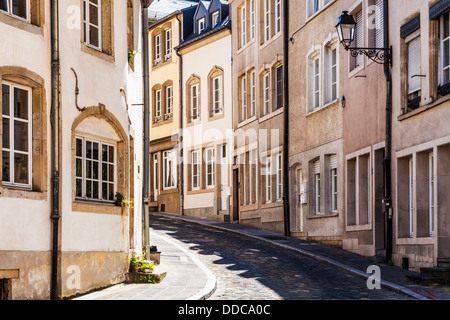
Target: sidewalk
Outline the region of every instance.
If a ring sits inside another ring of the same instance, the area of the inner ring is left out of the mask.
[[[366,274],[367,268],[375,263],[369,259],[337,248],[286,237],[282,235],[238,224],[207,220],[202,218],[182,216],[165,213],[152,213],[149,215],[158,215],[173,219],[177,219],[228,232],[232,232],[254,238],[304,255],[324,263],[331,265],[355,276],[366,279],[373,274]],[[419,285],[409,281],[405,277],[408,275],[416,275],[416,273],[393,266],[381,265],[381,286],[395,292],[404,294],[415,299],[428,300],[450,300],[450,288],[446,287],[428,286]]]

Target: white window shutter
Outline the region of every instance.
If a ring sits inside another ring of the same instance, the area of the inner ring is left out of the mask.
[[[330,169],[337,169],[337,155],[333,155],[331,156],[330,157]]]
[[[421,38],[420,36],[408,42],[408,94],[413,93],[421,89],[421,76],[420,78],[421,72]]]
[[[384,48],[384,4],[384,0],[375,0],[375,4],[374,2],[375,8],[375,47],[378,48]]]

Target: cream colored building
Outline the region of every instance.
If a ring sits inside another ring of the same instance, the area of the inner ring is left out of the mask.
[[[180,188],[180,150],[179,146],[181,121],[180,114],[180,59],[173,49],[190,33],[182,27],[185,20],[190,20],[194,15],[197,3],[189,1],[175,1],[176,8],[172,8],[171,12],[163,17],[152,22],[149,27],[150,89],[150,196],[151,194],[150,205],[151,209],[180,214],[181,193]],[[152,13],[165,9],[165,2],[154,2],[149,9],[149,16],[152,17]]]
[[[139,214],[133,215],[139,208],[115,206],[116,193],[120,193],[128,199],[140,204],[138,179],[134,188],[134,174],[139,163],[134,151],[136,132],[143,129],[137,118],[134,127],[128,111],[132,104],[143,104],[139,88],[142,78],[137,54],[134,63],[128,60],[128,52],[140,50],[140,1],[88,0],[59,1],[59,56],[60,84],[57,94],[60,98],[59,139],[59,211],[53,211],[53,165],[52,131],[55,121],[51,114],[51,106],[58,102],[52,98],[51,37],[50,28],[53,24],[49,1],[22,1],[13,9],[10,1],[2,2],[0,9],[0,28],[3,35],[0,58],[0,79],[2,87],[2,182],[0,188],[0,282],[3,299],[38,299],[63,298],[120,282],[128,269],[128,258],[131,241],[139,240],[141,231]],[[58,222],[58,237],[52,237],[52,220]],[[52,252],[54,240],[58,249]],[[142,143],[136,142],[138,150]]]
[[[192,34],[183,41],[176,49],[181,56],[183,67],[182,71],[183,131],[183,146],[184,198],[183,211],[185,215],[204,217],[209,219],[220,220],[228,219],[230,211],[232,153],[233,149],[232,128],[233,111],[232,104],[231,27],[229,13],[229,6],[224,1],[214,0],[209,2],[200,2],[192,21],[185,21],[185,27],[192,25]]]

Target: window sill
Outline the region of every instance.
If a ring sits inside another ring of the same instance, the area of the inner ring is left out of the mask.
[[[107,201],[109,202],[93,201],[86,200],[80,199],[75,199],[72,204],[72,211],[77,212],[87,213],[102,214],[121,215],[123,211],[123,207],[116,206],[113,202]]]
[[[310,111],[304,116],[307,117],[308,117],[316,113],[328,108],[337,104],[340,103],[340,99],[336,99],[312,111]]]
[[[257,120],[256,115],[248,119],[242,121],[238,123],[238,128],[244,127],[245,126],[251,123],[256,120]]]
[[[271,119],[272,118],[277,116],[283,113],[284,111],[284,107],[278,109],[277,110],[270,113],[266,115],[265,115],[259,119],[259,123],[262,123]]]
[[[110,55],[101,51],[98,50],[90,47],[83,42],[81,44],[81,51],[101,59],[110,63],[114,63],[115,62],[115,58],[114,55]]]
[[[365,64],[363,63],[362,65],[348,72],[348,79],[350,79],[354,77],[360,72],[365,69]]]
[[[269,39],[260,45],[259,50],[261,51],[265,49],[265,48],[269,46],[278,39],[281,38],[282,34],[282,33],[280,30],[278,33],[274,35]]]
[[[330,218],[339,217],[339,213],[337,212],[333,213],[325,214],[320,213],[315,215],[309,215],[308,214],[307,219],[317,219]]]
[[[34,200],[47,200],[47,196],[46,192],[38,191],[27,188],[23,188],[12,186],[6,185],[4,185],[0,187],[0,198],[16,198]]]
[[[239,55],[240,54],[253,44],[255,43],[255,39],[257,38],[253,38],[252,40],[248,41],[245,45],[240,47],[237,51],[236,55]]]
[[[447,95],[431,103],[421,106],[418,108],[412,111],[403,114],[397,117],[398,121],[402,121],[408,119],[426,111],[433,108],[438,106],[446,102],[450,101],[450,95]]]
[[[18,17],[17,18],[9,14],[4,12],[0,12],[0,23],[4,23],[10,26],[29,32],[35,34],[43,35],[44,31],[42,26],[35,25],[30,22]]]
[[[152,128],[157,127],[163,126],[164,125],[173,123],[173,117],[171,118],[166,120],[162,120],[158,122],[154,122],[154,120],[151,125]]]
[[[336,0],[332,0],[334,1],[331,1],[327,4],[325,5],[321,8],[315,13],[308,17],[307,15],[307,18],[305,22],[305,24],[307,24],[311,21],[313,20],[323,12],[335,2],[336,2]]]
[[[371,224],[357,225],[352,225],[348,226],[348,224],[345,229],[348,232],[367,231],[372,230],[372,224],[370,223]]]
[[[396,240],[396,244],[399,245],[431,245],[435,243],[435,238],[433,237],[428,237],[418,238],[414,237],[410,238],[410,237],[405,238],[401,238],[397,237]]]

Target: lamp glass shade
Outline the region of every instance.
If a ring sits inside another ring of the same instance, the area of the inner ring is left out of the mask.
[[[348,14],[348,12],[344,11],[342,15],[340,17],[337,25],[336,26],[337,32],[339,37],[339,41],[342,43],[345,48],[349,48],[354,39],[356,26],[356,23],[352,15]]]

